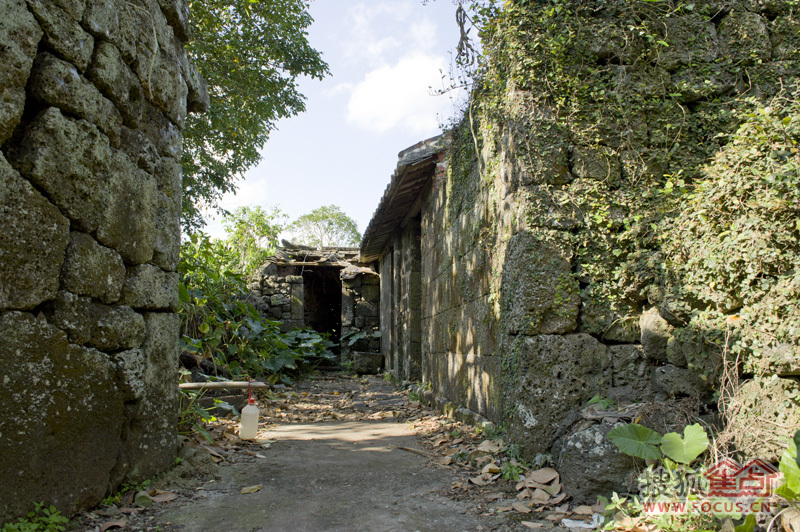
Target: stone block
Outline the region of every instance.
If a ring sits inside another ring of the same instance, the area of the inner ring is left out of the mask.
[[[360,316],[354,318],[353,323],[356,328],[361,329],[364,327],[365,319],[364,317]]]
[[[651,308],[643,313],[640,319],[641,341],[646,356],[651,359],[661,362],[665,362],[668,360],[667,349],[668,342],[674,331],[674,328],[665,319],[661,317],[657,308]]]
[[[95,302],[87,297],[81,297],[65,291],[59,291],[49,311],[51,323],[67,333],[71,343],[93,347],[105,351],[135,348],[141,346],[144,335],[144,321],[141,315],[128,306],[106,305]]]
[[[285,284],[286,283],[293,284],[302,284],[303,282],[303,277],[300,275],[287,275],[284,279]]]
[[[79,19],[73,18],[56,0],[28,0],[28,5],[44,32],[44,38],[50,48],[54,50],[62,57],[77,67],[81,72],[85,71],[91,59],[94,47],[94,38],[81,27]]]
[[[651,399],[653,395],[651,373],[651,366],[648,362],[640,345],[616,345],[607,347],[612,366],[612,381],[614,388],[629,387],[632,395],[624,399],[631,401],[643,401]]]
[[[692,397],[699,396],[705,399],[710,399],[711,393],[711,387],[708,382],[703,380],[696,372],[685,368],[679,368],[670,364],[666,364],[655,369],[653,373],[653,389],[657,392],[664,394],[667,397]]]
[[[63,215],[12,168],[0,152],[0,225],[3,229],[0,233],[0,309],[32,309],[41,303],[54,297],[58,288],[58,278],[69,236],[69,221]]]
[[[361,297],[366,300],[372,302],[376,302],[380,300],[380,287],[376,285],[370,285],[366,286],[363,286],[361,290]]]
[[[370,374],[374,375],[379,373],[383,366],[384,360],[384,356],[379,353],[372,353],[356,351],[352,353],[353,371],[357,374],[361,375],[366,374]]]
[[[157,108],[149,103],[145,102],[144,107],[144,111],[141,129],[155,144],[159,153],[163,156],[172,158],[176,160],[180,160],[182,152],[182,138],[180,129],[171,121]]]
[[[86,75],[116,106],[122,115],[125,123],[129,127],[136,128],[140,125],[144,111],[144,95],[141,84],[122,58],[120,52],[113,44],[100,40],[92,63],[87,71]]]
[[[19,122],[23,112],[25,100],[25,89],[42,33],[40,27],[23,0],[6,0],[3,5],[3,14],[0,20],[0,41],[3,45],[0,49],[0,63],[3,67],[0,71],[0,146],[8,139]]]
[[[715,25],[708,18],[697,13],[693,13],[665,19],[668,47],[662,48],[656,60],[658,64],[669,70],[673,70],[680,66],[692,63],[711,63],[719,54],[719,44]]]
[[[786,448],[786,443],[776,436],[776,427],[786,427],[785,435],[790,438],[795,428],[800,426],[800,387],[796,378],[780,378],[776,376],[766,376],[751,379],[741,384],[737,400],[741,407],[731,419],[728,428],[729,433],[735,435],[734,446],[748,457],[758,457],[770,462],[778,462]]]
[[[580,316],[581,330],[595,335],[609,341],[630,343],[639,342],[642,335],[640,325],[639,310],[622,302],[610,302],[597,292],[598,285],[593,283],[581,291],[581,311]]]
[[[118,143],[122,124],[122,117],[112,102],[104,97],[96,87],[85,79],[72,64],[61,60],[48,53],[40,53],[35,62],[30,82],[31,90],[34,97],[46,104],[57,107],[67,114],[76,116],[92,123],[104,132],[113,142]]]
[[[153,143],[140,131],[123,126],[120,129],[120,149],[141,169],[150,174],[155,174],[158,167],[161,162],[161,158],[158,153]],[[180,181],[180,173],[178,173],[178,181]]]
[[[570,434],[557,444],[554,452],[555,466],[561,475],[561,480],[564,491],[577,503],[595,504],[598,495],[609,497],[614,493],[629,493],[636,489],[636,463],[633,458],[624,454],[608,439],[607,435],[615,427],[623,423],[614,424],[596,424]]]
[[[380,286],[380,276],[376,274],[363,274],[361,277],[362,285],[367,286]]]
[[[122,434],[119,463],[112,475],[117,482],[141,482],[168,468],[174,463],[178,400],[176,383],[178,363],[180,319],[175,313],[144,313],[146,332],[142,347],[143,357],[143,369],[129,373],[125,386],[128,390],[140,390],[140,400],[128,404],[126,410],[126,423]]]
[[[361,300],[356,302],[355,307],[354,314],[355,316],[372,317],[377,317],[379,312],[378,303]]]
[[[158,206],[156,220],[155,235],[153,247],[153,254],[151,262],[163,270],[174,271],[179,261],[181,232],[180,223],[180,206],[164,193],[158,191]]]
[[[182,167],[176,159],[169,157],[161,157],[156,169],[155,175],[159,191],[163,193],[174,202],[177,207],[181,206],[182,184]],[[269,275],[265,273],[261,276]]]
[[[39,114],[27,129],[21,143],[11,151],[9,159],[16,169],[45,192],[51,201],[74,222],[76,229],[91,232],[95,231],[102,221],[106,206],[110,201],[107,184],[94,178],[98,175],[109,176],[112,153],[108,139],[96,127],[85,121],[67,118],[57,109],[52,107]]]
[[[2,87],[0,90],[0,145],[2,145],[11,135],[21,119],[24,109],[26,95],[24,87]]]
[[[6,522],[31,510],[31,501],[45,501],[56,506],[63,514],[70,515],[80,509],[96,505],[105,496],[110,485],[110,472],[116,463],[123,420],[123,401],[116,384],[117,376],[115,366],[106,355],[96,350],[70,345],[64,332],[29,314],[20,312],[6,312],[0,316],[0,335],[4,340],[0,346],[0,364],[4,369],[3,385],[0,389],[0,484],[15,487],[0,503],[0,522]]]
[[[572,173],[577,177],[605,181],[611,184],[618,184],[621,177],[621,169],[619,160],[617,154],[612,150],[606,147],[599,147],[577,146],[572,149],[571,156],[571,161]]]
[[[771,59],[772,51],[772,45],[766,23],[768,21],[760,15],[743,10],[732,10],[729,15],[722,20],[718,27],[720,46],[720,55],[731,58],[735,63],[753,64],[759,61],[767,61]]]
[[[304,316],[304,286],[301,284],[293,284],[291,292],[291,316],[293,320],[303,320]]]
[[[612,383],[611,365],[606,347],[589,334],[572,334],[568,335],[540,335],[521,338],[518,344],[504,348],[505,357],[514,357],[503,365],[516,365],[517,371],[505,377],[513,383],[511,396],[513,412],[510,434],[524,445],[525,450],[531,457],[538,453],[549,453],[556,439],[562,435],[585,403],[595,395],[603,393]]]
[[[72,232],[69,238],[69,243],[66,250],[66,257],[61,269],[61,288],[69,292],[98,299],[104,303],[113,303],[119,299],[125,277],[125,266],[119,254],[111,249],[100,245],[90,236],[84,233]]]
[[[186,43],[192,39],[192,28],[190,23],[189,8],[188,3],[184,0],[158,0],[159,7],[164,14],[168,23],[173,29],[177,37]]]
[[[151,47],[153,43],[152,26],[148,12],[135,4],[111,2],[104,0],[87,0],[83,21],[85,28],[100,42],[105,41],[113,44],[120,52],[126,63],[130,64],[134,61],[137,51],[136,43],[140,38],[149,40]],[[148,28],[147,36],[140,34],[140,28]]]
[[[121,303],[137,309],[154,310],[170,310],[177,311],[179,305],[178,294],[178,278],[175,272],[166,272],[149,263],[127,268],[126,276],[122,291]]]
[[[527,231],[523,231],[512,237],[505,255],[501,287],[502,309],[502,318],[510,334],[561,334],[575,331],[580,303],[579,285],[572,273],[571,264],[572,250],[554,231],[544,231],[538,235]]]
[[[158,202],[157,186],[154,178],[137,167],[123,152],[114,150],[109,165],[109,178],[108,185],[109,199],[104,209],[103,218],[97,229],[97,239],[102,243],[119,251],[125,261],[130,264],[139,264],[149,261],[152,257],[156,234],[156,225]]]
[[[290,303],[290,297],[284,294],[276,294],[271,296],[270,297],[270,305],[279,307]]]

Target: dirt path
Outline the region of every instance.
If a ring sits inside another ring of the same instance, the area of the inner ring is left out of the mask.
[[[392,385],[376,377],[358,379],[339,376],[319,376],[293,387],[262,395],[259,401],[262,418],[257,442],[243,442],[235,435],[236,421],[223,419],[211,426],[214,445],[200,439],[187,442],[180,451],[185,460],[163,478],[146,487],[155,502],[145,509],[135,504],[132,493],[115,504],[84,514],[79,530],[115,530],[225,532],[278,531],[461,531],[568,530],[555,525],[568,513],[565,504],[529,509],[530,513],[522,513],[517,483],[503,480],[498,472],[481,474],[489,463],[500,463],[492,453],[498,442],[437,414],[399,393]]]

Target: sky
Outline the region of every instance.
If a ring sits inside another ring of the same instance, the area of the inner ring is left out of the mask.
[[[321,206],[335,204],[356,221],[360,232],[364,232],[397,164],[397,153],[422,140],[438,135],[445,124],[456,114],[458,94],[433,95],[432,91],[448,85],[451,60],[459,38],[459,30],[455,20],[456,7],[451,0],[429,0],[425,6],[420,0],[313,0],[309,11],[315,22],[308,28],[308,39],[312,46],[321,52],[332,74],[323,80],[299,79],[299,90],[306,98],[306,112],[281,121],[262,151],[263,160],[239,181],[237,194],[224,196],[222,206],[230,211],[241,206],[279,207],[292,220]],[[220,217],[208,214],[206,231],[213,237],[224,237]]]

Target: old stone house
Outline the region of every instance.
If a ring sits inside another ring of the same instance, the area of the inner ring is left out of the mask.
[[[280,321],[282,330],[307,327],[327,336],[341,347],[335,348],[343,362],[357,362],[359,371],[377,371],[380,365],[380,357],[368,357],[366,353],[378,353],[381,346],[377,337],[379,298],[379,278],[376,272],[360,263],[358,248],[326,247],[319,250],[287,245],[269,258],[254,276],[250,286],[251,293],[255,298],[255,307],[270,318]],[[353,361],[354,352],[360,353]]]

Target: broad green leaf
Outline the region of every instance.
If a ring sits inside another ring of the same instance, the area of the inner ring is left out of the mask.
[[[796,494],[800,494],[800,467],[797,462],[797,447],[794,441],[793,441],[783,455],[780,461],[779,466],[780,471],[783,473],[785,480],[784,486]],[[785,491],[780,495],[784,495]]]
[[[705,429],[699,424],[696,424],[685,427],[683,437],[674,432],[666,434],[662,437],[661,449],[664,454],[676,462],[683,464],[688,464],[693,461],[709,447],[709,441]]]
[[[735,532],[753,532],[756,524],[756,519],[755,514],[752,513],[747,515],[743,524],[738,526],[734,528]]]
[[[796,450],[800,445],[800,430],[797,430],[793,438],[794,444]],[[798,466],[800,467],[800,457],[797,456],[797,452],[795,452],[795,460]]]
[[[661,443],[662,438],[658,433],[646,427],[635,423],[617,427],[611,430],[608,434],[608,439],[621,450],[625,454],[645,459],[660,459],[662,454],[656,446]]]

